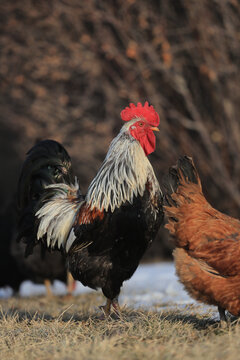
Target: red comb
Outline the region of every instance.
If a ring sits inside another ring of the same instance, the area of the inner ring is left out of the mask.
[[[129,104],[129,107],[126,107],[121,113],[121,117],[123,121],[129,121],[135,118],[142,117],[152,126],[158,126],[160,121],[158,113],[155,110],[153,106],[149,106],[149,103],[146,101],[143,107],[141,103],[137,103],[137,107],[132,103]]]

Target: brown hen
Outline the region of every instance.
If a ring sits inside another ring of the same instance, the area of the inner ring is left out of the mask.
[[[226,321],[225,310],[236,316],[240,316],[240,221],[224,214],[216,210],[208,203],[203,194],[199,176],[192,160],[190,157],[184,156],[179,159],[177,165],[169,169],[169,173],[165,180],[167,206],[165,206],[166,215],[168,216],[168,223],[166,226],[174,237],[176,248],[173,253],[176,267],[176,272],[188,293],[197,300],[208,304],[218,306],[221,321]]]

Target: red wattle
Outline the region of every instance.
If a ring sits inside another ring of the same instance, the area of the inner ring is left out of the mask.
[[[156,139],[154,134],[152,130],[151,130],[146,133],[147,134],[138,139],[144,151],[146,156],[147,156],[153,152],[154,152],[156,143]]]

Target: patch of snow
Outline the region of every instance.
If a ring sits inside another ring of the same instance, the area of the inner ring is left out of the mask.
[[[13,291],[8,285],[7,287],[1,288],[0,289],[0,298],[8,298],[12,296],[13,295]]]
[[[175,274],[175,269],[174,264],[169,262],[169,263],[142,264],[137,270],[133,277],[129,281],[125,282],[121,294],[121,302],[137,307],[150,307],[156,304],[163,303],[188,304],[195,302],[188,295],[183,288],[182,284],[178,280],[177,276]]]
[[[19,292],[21,297],[38,296],[42,295],[46,295],[46,289],[44,284],[36,284],[29,280],[25,281],[21,284]],[[58,280],[55,280],[52,286],[52,290],[55,296],[56,295],[65,295],[66,293],[66,287],[64,283]]]

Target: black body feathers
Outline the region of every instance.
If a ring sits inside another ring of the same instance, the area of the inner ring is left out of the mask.
[[[163,220],[162,197],[158,194],[156,200],[158,207],[155,215],[151,209],[149,194],[147,189],[142,197],[135,197],[133,203],[134,204],[126,203],[112,213],[110,211],[105,213],[104,217],[101,221],[95,220],[92,224],[76,227],[75,233],[77,238],[74,245],[71,249],[68,256],[70,269],[74,278],[80,280],[84,286],[88,286],[95,289],[100,287],[107,298],[112,300],[118,296],[123,282],[131,277],[137,268],[142,257],[154,239]],[[90,244],[84,248],[78,247],[81,243]]]

